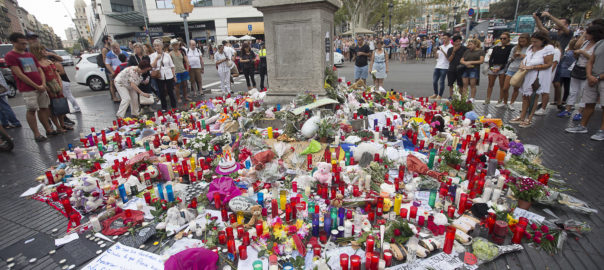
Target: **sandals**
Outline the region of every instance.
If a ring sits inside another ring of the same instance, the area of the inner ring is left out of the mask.
[[[65,124],[62,128],[65,130],[73,130],[73,127],[66,125]]]
[[[524,128],[532,126],[533,122],[532,124],[532,121],[527,120],[523,122],[519,125],[519,127]]]
[[[47,130],[46,135],[48,136],[54,136],[59,134],[59,132],[55,130],[53,130],[49,132]]]
[[[514,124],[519,124],[525,122],[520,118],[515,118],[517,119],[510,120],[509,123]]]
[[[37,142],[42,142],[48,139],[47,138],[47,137],[41,135],[36,137],[33,139]]]

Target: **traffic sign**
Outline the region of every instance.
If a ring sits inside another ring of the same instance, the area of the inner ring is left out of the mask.
[[[473,16],[475,12],[476,11],[472,8],[471,7],[468,11],[468,16]]]
[[[252,24],[248,24],[248,31],[252,31]]]

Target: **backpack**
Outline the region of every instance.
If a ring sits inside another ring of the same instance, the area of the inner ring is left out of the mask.
[[[105,66],[102,52],[100,53],[96,56],[96,60],[98,67],[103,68],[105,68]]]

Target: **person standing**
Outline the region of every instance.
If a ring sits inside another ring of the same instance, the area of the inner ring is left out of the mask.
[[[105,59],[105,69],[109,72],[110,76],[110,92],[113,102],[119,102],[119,98],[115,95],[115,87],[112,87],[114,84],[115,69],[122,63],[119,59],[119,55],[123,53],[122,52],[119,43],[115,41],[111,43],[111,50],[106,54]]]
[[[165,49],[161,39],[156,39],[153,44],[155,52],[149,56],[153,70],[159,73],[159,77],[155,77],[157,81],[162,110],[167,112],[167,106],[166,95],[168,95],[170,99],[170,103],[172,110],[177,108],[176,98],[174,92],[174,84],[176,81],[174,64],[170,55],[167,51],[167,46]]]
[[[504,86],[500,94],[500,98],[508,110],[514,111],[513,105],[519,93],[519,87],[514,87],[514,89],[511,97],[510,104],[508,104],[508,98],[511,78],[518,70],[526,54],[527,49],[530,44],[530,36],[528,33],[524,33],[519,36],[518,40],[518,44],[513,47],[508,58],[508,66],[506,72],[506,76],[504,82]]]
[[[14,112],[11,107],[8,103],[7,98],[9,86],[7,84],[3,74],[0,72],[0,88],[4,88],[2,93],[0,90],[0,120],[2,127],[8,129],[21,127],[22,126],[20,122],[16,117]]]
[[[62,86],[60,76],[56,68],[51,60],[46,56],[45,52],[45,48],[39,44],[29,46],[30,52],[36,57],[44,74],[45,78],[47,93],[51,101],[56,98],[59,98],[63,96],[62,91]],[[67,127],[64,123],[64,115],[55,115],[51,109],[51,119],[57,130],[54,132],[55,134],[62,133],[66,132]],[[74,128],[69,127],[70,131]],[[50,107],[52,109],[52,101]]]
[[[259,52],[259,66],[260,82],[260,86],[261,90],[265,90],[266,89],[264,84],[265,78],[267,75],[267,68],[266,51],[265,44],[262,44],[261,49]],[[347,42],[344,42],[344,48],[347,49]],[[268,78],[267,81],[268,83]]]
[[[573,32],[569,28],[571,21],[567,18],[557,18],[552,16],[549,12],[545,11],[540,14],[544,18],[548,18],[555,24],[554,29],[557,31],[549,31],[543,24],[541,17],[537,16],[536,13],[533,13],[533,17],[535,20],[538,30],[543,31],[549,33],[549,39],[557,41],[560,43],[561,51],[565,49],[569,43],[573,36]]]
[[[11,70],[15,79],[18,90],[22,93],[27,111],[26,116],[27,122],[34,135],[35,142],[40,142],[48,139],[40,133],[36,120],[36,113],[46,132],[47,135],[57,135],[56,131],[52,131],[49,124],[50,110],[49,111],[50,99],[46,90],[46,79],[39,63],[33,54],[25,51],[28,43],[24,35],[20,33],[10,33],[9,40],[13,45],[13,49],[5,55],[5,60],[7,65]]]
[[[409,42],[409,38],[407,34],[404,34],[400,39],[399,41],[400,45],[400,62],[407,61],[408,52]]]
[[[191,39],[189,46],[186,51],[187,58],[190,65],[190,74],[191,90],[194,96],[203,96],[202,77],[204,70],[203,53],[198,49],[195,41]]]
[[[140,108],[139,103],[139,94],[146,97],[150,97],[151,95],[142,91],[138,86],[140,85],[143,80],[143,75],[151,70],[151,65],[147,60],[143,60],[136,66],[130,66],[121,71],[115,78],[115,86],[121,97],[121,101],[116,115],[119,119],[125,117],[126,109],[130,106],[132,117],[138,117]]]
[[[449,61],[447,57],[447,51],[454,46],[450,44],[450,33],[443,33],[442,39],[443,45],[439,46],[436,50],[437,59],[436,64],[433,75],[433,88],[434,94],[429,98],[434,99],[441,99],[444,92],[445,85],[445,81],[449,68]],[[438,86],[440,85],[440,91]]]
[[[600,25],[596,28],[592,25],[586,31],[590,31],[592,36],[596,36],[600,39],[595,46],[586,67],[587,84],[582,97],[582,101],[586,104],[583,113],[584,115],[580,123],[577,127],[565,129],[568,133],[587,133],[588,131],[586,126],[594,112],[596,104],[599,100],[600,106],[604,105],[604,41],[602,40],[604,35],[604,30]],[[591,140],[604,141],[604,109],[603,112],[599,130],[595,134],[590,137]]]
[[[173,63],[175,67],[175,73],[176,83],[174,89],[176,97],[177,97],[178,103],[182,103],[182,100],[188,101],[192,100],[187,97],[187,82],[190,78],[189,73],[187,70],[189,65],[187,56],[185,57],[181,49],[181,43],[177,39],[173,39],[169,42],[172,49],[170,53]],[[182,89],[182,98],[180,94]]]
[[[364,44],[364,38],[360,35],[357,40],[358,40],[358,44],[355,50],[356,54],[355,66],[354,70],[355,70],[354,80],[355,82],[362,78],[365,83],[368,75],[368,58],[371,54],[370,47],[366,44]]]
[[[509,56],[513,46],[510,43],[510,34],[507,32],[505,32],[500,35],[501,44],[497,46],[493,47],[491,55],[489,59],[488,66],[488,80],[487,95],[486,99],[484,103],[486,105],[490,104],[490,101],[494,86],[496,80],[499,79],[500,93],[499,99],[496,107],[500,107],[504,106],[502,99],[502,93],[504,88],[505,78],[505,68],[507,65]],[[492,39],[491,34],[487,35],[487,39]]]
[[[57,60],[53,61],[59,73],[62,83],[63,90],[63,94],[71,104],[73,108],[73,112],[72,110],[71,113],[80,113],[81,109],[78,103],[74,97],[71,91],[70,86],[70,79],[69,79],[61,62]],[[65,122],[68,123],[67,118],[65,118]]]
[[[384,92],[386,91],[383,86],[384,79],[386,78],[389,71],[389,63],[388,56],[385,49],[383,48],[384,42],[379,39],[376,43],[376,49],[372,53],[369,70],[371,70],[375,77],[375,88],[377,91]]]
[[[423,37],[422,38],[420,43],[421,55],[422,61],[425,61],[427,56],[428,44],[428,42],[425,36]]]
[[[449,61],[449,65],[447,74],[449,90],[450,90],[449,97],[450,99],[453,95],[454,84],[457,83],[458,87],[461,88],[463,87],[462,71],[458,69],[461,63],[460,62],[464,54],[467,49],[462,43],[462,37],[457,35],[452,38],[453,46],[448,49],[447,54],[447,60]]]
[[[523,83],[520,90],[523,96],[522,110],[519,117],[510,121],[510,123],[519,123],[521,128],[532,126],[532,118],[538,106],[538,96],[542,94],[548,94],[551,85],[552,79],[551,69],[555,47],[549,45],[550,41],[547,32],[537,31],[531,37],[531,45],[527,48],[527,53],[519,68],[527,70]],[[533,107],[529,109],[530,97],[535,93],[535,98]]]
[[[225,45],[218,45],[218,51],[214,54],[215,64],[220,78],[221,88],[224,94],[227,95],[231,93],[230,80],[230,68],[229,63],[231,58],[229,53],[224,51]]]
[[[252,52],[250,47],[248,43],[244,43],[242,47],[240,61],[242,65],[242,69],[245,76],[247,86],[249,90],[256,87],[255,74],[255,60],[256,56],[254,52]]]
[[[571,74],[570,67],[574,65],[575,61],[573,49],[577,39],[574,39],[569,42],[569,45],[566,50],[560,61],[558,69],[560,78],[560,83],[563,88],[563,92],[560,97],[556,92],[555,100],[559,110],[558,117],[562,117],[566,116],[565,106],[563,106],[566,102],[570,92],[570,88]]]
[[[481,44],[480,40],[476,39],[472,39],[468,41],[468,49],[464,53],[460,63],[466,66],[462,76],[463,80],[463,88],[462,92],[466,95],[469,86],[471,89],[471,95],[470,102],[474,103],[474,99],[476,95],[476,86],[480,70],[480,66],[484,61],[484,52],[481,48]]]

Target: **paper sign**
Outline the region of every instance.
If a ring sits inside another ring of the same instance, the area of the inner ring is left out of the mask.
[[[519,219],[519,217],[524,217],[528,219],[529,221],[533,222],[542,223],[545,218],[545,217],[542,216],[532,212],[516,207],[513,213],[514,220],[515,219]]]
[[[160,255],[155,254],[145,251],[127,246],[117,243],[81,269],[88,270],[112,270],[119,269],[128,270],[132,269],[151,270],[159,270],[164,268],[164,263]]]
[[[447,254],[442,252],[430,257],[425,259],[417,260],[412,263],[407,263],[388,268],[385,269],[392,270],[422,270],[426,269],[443,270],[448,270],[463,269],[474,270],[478,268],[477,266],[464,264],[461,260],[458,255],[454,254]]]
[[[60,246],[68,243],[79,238],[78,234],[76,233],[71,233],[73,234],[68,234],[65,236],[61,238],[55,239],[55,244],[56,246]]]
[[[339,102],[333,99],[325,98],[316,101],[310,104],[300,107],[297,108],[291,111],[296,115],[298,115],[302,113],[307,109],[311,110],[312,109],[320,107],[325,105],[332,104],[336,104]]]

